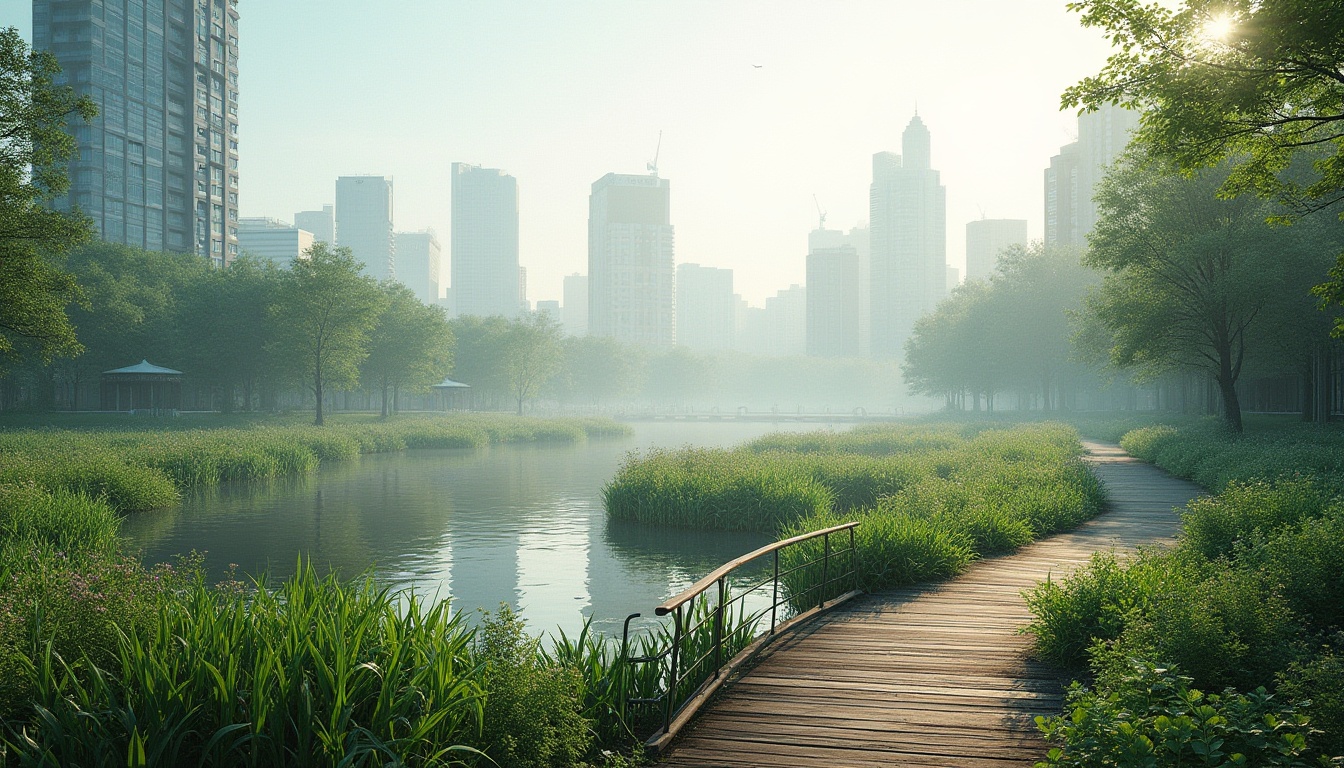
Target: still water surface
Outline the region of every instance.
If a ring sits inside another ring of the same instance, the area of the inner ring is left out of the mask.
[[[724,423],[636,423],[634,437],[569,445],[508,445],[479,450],[426,450],[370,455],[305,476],[263,484],[229,484],[191,496],[178,508],[131,516],[122,530],[147,561],[159,561],[194,550],[204,552],[211,575],[219,579],[233,563],[245,574],[291,575],[300,555],[350,577],[371,569],[379,583],[452,599],[455,609],[497,608],[504,601],[519,610],[535,630],[575,630],[590,616],[596,629],[616,635],[626,614],[639,611],[651,617],[653,607],[725,561],[769,542],[770,536],[749,533],[695,532],[606,520],[600,492],[629,451],[653,447],[730,446],[774,431],[807,431],[827,427],[815,424]]]

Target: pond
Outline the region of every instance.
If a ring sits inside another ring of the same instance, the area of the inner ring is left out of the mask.
[[[629,451],[654,447],[731,446],[770,432],[822,430],[826,425],[717,422],[634,423],[634,436],[569,445],[507,445],[478,450],[425,450],[369,455],[304,476],[263,484],[229,484],[190,496],[177,508],[131,516],[122,531],[146,561],[155,562],[193,551],[203,552],[211,578],[221,579],[233,564],[241,574],[291,575],[300,557],[349,577],[368,572],[381,584],[451,599],[456,610],[494,609],[504,602],[519,610],[535,631],[577,630],[588,617],[601,632],[618,635],[625,615],[637,611],[651,617],[653,608],[723,562],[771,541],[765,534],[688,531],[606,520],[600,492]]]

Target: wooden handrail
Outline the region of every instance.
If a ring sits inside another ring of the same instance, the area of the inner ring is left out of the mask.
[[[762,556],[783,548],[806,540],[857,527],[860,523],[855,521],[796,536],[770,544],[727,562],[685,590],[655,608],[655,615],[665,616],[696,597],[729,573],[744,564]]]

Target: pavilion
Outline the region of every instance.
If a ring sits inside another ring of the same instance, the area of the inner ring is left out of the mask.
[[[159,411],[180,409],[182,400],[181,383],[183,372],[151,364],[143,359],[139,364],[107,371],[101,375],[101,409],[107,411],[133,411],[142,410]]]
[[[452,392],[470,388],[470,385],[455,381],[449,378],[445,378],[443,382],[431,386],[431,388],[441,393],[441,409],[445,411],[449,410],[448,406],[450,394]]]

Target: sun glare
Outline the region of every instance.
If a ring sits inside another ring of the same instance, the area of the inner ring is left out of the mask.
[[[1221,14],[1211,17],[1200,29],[1200,40],[1205,44],[1228,43],[1235,28],[1235,19],[1229,14]]]

